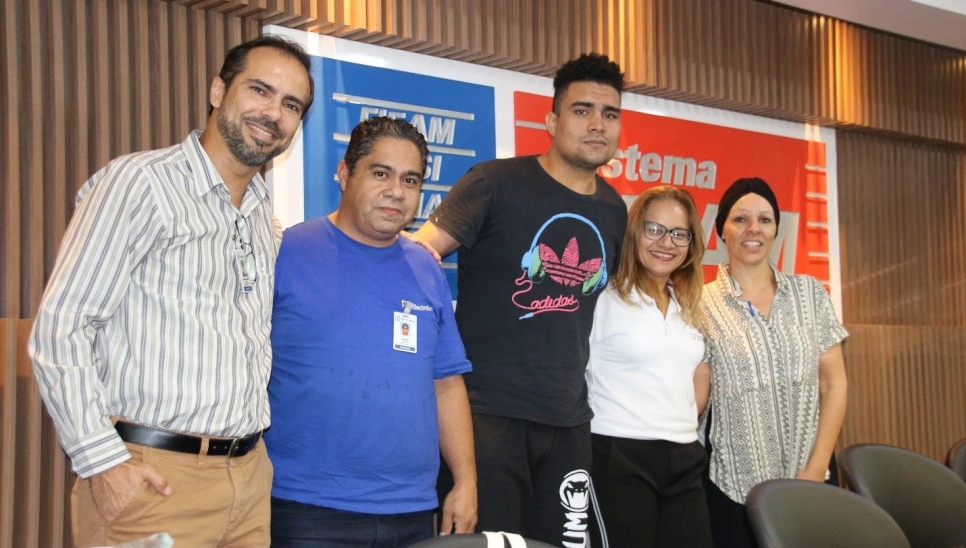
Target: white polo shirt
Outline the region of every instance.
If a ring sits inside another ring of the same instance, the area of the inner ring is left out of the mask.
[[[624,302],[613,288],[608,286],[597,302],[590,340],[590,357],[586,373],[589,403],[595,414],[590,426],[593,433],[617,437],[646,440],[666,440],[678,443],[690,443],[697,440],[698,419],[693,382],[694,371],[703,358],[705,350],[704,338],[698,330],[686,324],[681,316],[680,308],[673,295],[665,318],[652,298],[636,292],[632,295],[633,305]]]

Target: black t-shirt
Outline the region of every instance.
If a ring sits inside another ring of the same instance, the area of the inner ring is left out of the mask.
[[[486,162],[473,167],[453,188],[431,217],[432,223],[458,240],[458,294],[456,318],[474,372],[464,375],[473,412],[526,419],[556,426],[572,426],[588,422],[593,415],[588,404],[584,373],[589,355],[588,342],[596,299],[617,267],[628,211],[618,192],[598,176],[596,193],[587,196],[572,191],[551,177],[533,156]]]

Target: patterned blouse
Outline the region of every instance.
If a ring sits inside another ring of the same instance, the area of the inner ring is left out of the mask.
[[[710,478],[731,499],[743,504],[747,493],[756,483],[775,478],[793,478],[806,465],[816,439],[819,414],[818,368],[820,355],[849,335],[836,317],[828,293],[818,281],[809,276],[782,274],[771,264],[777,283],[777,290],[769,316],[763,316],[742,298],[741,290],[724,263],[719,266],[717,279],[705,286],[702,302],[706,333],[706,360],[712,367],[711,406],[713,410],[711,441],[713,449],[710,462]]]

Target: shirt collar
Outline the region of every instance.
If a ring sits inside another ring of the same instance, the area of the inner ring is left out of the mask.
[[[198,196],[202,196],[219,185],[227,188],[210,158],[200,142],[203,132],[199,130],[193,130],[182,143],[182,147],[188,160],[190,171],[194,174],[203,174],[203,176],[191,177],[193,192]],[[249,188],[258,201],[268,198],[268,188],[260,173],[256,173],[250,181]]]
[[[633,302],[637,304],[641,304],[651,306],[656,306],[656,302],[653,298],[636,288],[635,288],[630,293],[630,297]],[[671,279],[666,283],[670,293],[672,303],[676,304],[676,297]]]
[[[738,300],[741,300],[742,291],[737,281],[732,277],[728,271],[728,267],[730,263],[719,263],[718,271],[715,283],[719,292],[732,297]],[[775,265],[769,260],[768,264],[773,273],[778,291],[787,294],[790,290],[791,282],[789,276],[779,271]]]

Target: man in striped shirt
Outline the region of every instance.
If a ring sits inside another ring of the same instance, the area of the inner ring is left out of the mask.
[[[269,424],[267,385],[271,364],[270,329],[275,263],[281,234],[259,169],[289,145],[313,99],[308,57],[300,47],[278,37],[264,36],[231,49],[209,90],[210,114],[203,132],[193,132],[178,146],[119,157],[95,174],[82,188],[30,338],[29,349],[39,387],[78,478],[72,496],[72,522],[76,546],[119,544],[164,530],[183,546],[268,546],[272,468],[259,436]]]

